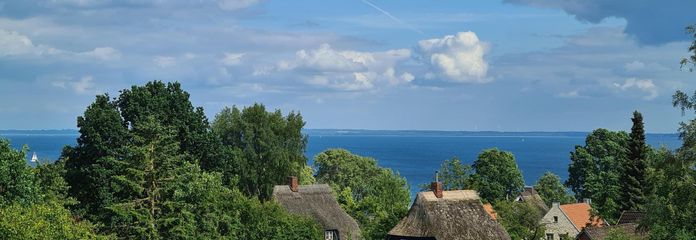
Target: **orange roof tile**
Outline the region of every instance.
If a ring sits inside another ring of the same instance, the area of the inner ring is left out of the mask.
[[[492,220],[496,221],[497,219],[497,214],[490,203],[487,203],[483,205],[483,206],[486,211],[491,218]]]
[[[560,205],[561,210],[565,213],[578,230],[582,230],[587,224],[591,222],[590,219],[591,216],[590,213],[591,208],[589,204],[585,203],[575,203],[573,204],[568,204]],[[597,218],[590,224],[593,226],[597,226],[601,227],[603,224],[602,219]]]

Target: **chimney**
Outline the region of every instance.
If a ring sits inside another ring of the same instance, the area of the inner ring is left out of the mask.
[[[298,192],[299,188],[298,185],[298,181],[297,177],[293,176],[289,176],[291,177],[288,177],[289,186],[291,191],[294,192]]]
[[[432,182],[431,185],[431,189],[437,198],[442,198],[443,196],[443,184],[440,182]]]
[[[552,207],[559,207],[560,205],[560,203],[558,202],[552,202]]]
[[[590,198],[584,198],[583,201],[585,203],[591,205],[592,202]]]

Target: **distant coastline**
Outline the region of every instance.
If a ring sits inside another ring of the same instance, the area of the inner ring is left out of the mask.
[[[464,137],[470,136],[473,137],[563,137],[584,137],[591,132],[575,131],[523,131],[519,132],[505,131],[466,131],[432,130],[379,130],[357,129],[304,129],[303,133],[314,136],[352,136],[405,136],[409,135],[430,136],[437,136],[441,137],[445,136]],[[11,130],[0,130],[0,135],[79,135],[78,129],[54,129],[32,130]],[[678,133],[647,133],[648,135],[657,136],[666,136],[671,137],[678,136]]]

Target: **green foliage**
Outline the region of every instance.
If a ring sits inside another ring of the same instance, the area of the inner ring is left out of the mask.
[[[692,65],[689,67],[689,71],[693,71],[695,69],[692,67],[696,66],[696,24],[692,25],[690,25],[686,27],[686,33],[690,35],[693,39],[691,44],[688,49],[690,56],[681,59],[680,63],[682,67],[682,68],[687,65]]]
[[[221,141],[223,146],[224,160],[215,165],[211,166],[211,170],[222,172],[227,180],[236,179],[241,190],[249,196],[257,196],[264,200],[269,199],[274,185],[284,183],[288,176],[302,176],[301,172],[303,171],[307,160],[304,154],[308,137],[300,132],[305,123],[299,113],[290,112],[285,118],[280,111],[267,112],[265,107],[259,103],[241,110],[236,107],[224,109],[216,115],[212,128],[213,132]]]
[[[539,194],[544,201],[547,206],[550,206],[553,202],[557,202],[561,204],[572,203],[575,199],[567,193],[567,189],[563,186],[558,175],[556,175],[551,172],[547,172],[541,176],[535,185],[534,188]]]
[[[454,158],[446,160],[442,163],[438,172],[439,180],[443,185],[443,190],[454,190],[473,189],[474,187],[472,181],[473,169],[471,165],[466,164],[462,163],[459,158],[454,157]],[[425,191],[430,190],[430,183],[424,183],[420,185],[421,190]]]
[[[611,230],[610,230],[604,239],[605,240],[636,240],[641,239],[630,235],[621,229],[613,229]]]
[[[367,239],[384,239],[388,231],[394,226],[406,215],[410,201],[408,186],[406,179],[394,173],[390,169],[380,168],[375,159],[355,155],[344,149],[329,149],[315,156],[315,163],[317,170],[316,178],[319,183],[327,183],[332,187],[342,208],[358,222],[361,228],[363,237]]]
[[[622,168],[621,175],[621,210],[640,210],[645,202],[645,198],[644,194],[646,185],[646,165],[648,153],[651,149],[645,142],[645,136],[643,120],[641,113],[634,111],[632,120],[633,124],[628,143],[628,153]]]
[[[29,204],[35,202],[39,199],[39,188],[36,182],[34,174],[32,172],[31,167],[26,164],[26,154],[27,150],[26,146],[20,151],[13,149],[8,140],[0,138],[0,206],[6,205],[14,203]]]
[[[148,119],[154,119],[163,126],[175,131],[174,138],[179,148],[179,153],[184,154],[188,161],[198,163],[193,159],[200,159],[200,163],[205,166],[217,159],[214,140],[208,129],[207,120],[201,108],[194,108],[188,99],[189,95],[181,89],[178,83],[165,84],[159,81],[152,81],[143,86],[137,86],[121,91],[119,98],[111,100],[108,95],[99,95],[86,110],[83,116],[78,117],[77,123],[80,133],[77,146],[65,148],[61,156],[65,160],[66,180],[70,186],[70,196],[75,197],[80,203],[76,208],[81,215],[98,222],[108,223],[110,211],[106,208],[114,203],[118,198],[112,188],[115,179],[111,177],[124,171],[123,165],[115,164],[128,156],[128,146],[132,145],[132,132],[133,127]]]
[[[500,221],[512,239],[539,239],[543,237],[545,233],[545,226],[539,222],[545,213],[541,212],[539,208],[527,202],[518,202],[502,200],[495,202],[494,207]]]
[[[289,214],[279,205],[273,201],[262,203],[255,199],[248,199],[242,207],[242,220],[244,224],[240,239],[256,240],[273,239],[299,240],[312,239],[323,239],[323,230],[317,223],[310,219],[305,217]]]
[[[73,218],[69,210],[63,208],[62,203],[50,202],[27,205],[16,203],[0,208],[0,235],[4,239],[12,240],[37,239],[113,239],[113,237],[100,235],[95,232],[95,228],[88,221],[78,221]]]
[[[488,202],[493,202],[501,200],[506,200],[514,197],[522,191],[524,186],[524,181],[520,171],[517,166],[515,159],[512,153],[493,148],[482,151],[473,165],[475,172],[472,176],[473,180],[473,184],[478,191],[481,198]]]
[[[576,146],[575,151],[570,154],[571,162],[569,166],[569,177],[565,184],[572,189],[577,199],[589,198],[592,199],[593,210],[602,218],[610,223],[615,223],[620,214],[619,198],[620,196],[620,183],[619,178],[622,168],[621,164],[625,162],[627,151],[627,143],[630,137],[624,132],[614,132],[604,129],[596,129],[586,137],[585,146]]]
[[[64,177],[66,173],[65,166],[65,161],[59,160],[52,163],[39,163],[34,170],[42,201],[47,201],[60,203],[64,206],[72,206],[78,203],[74,198],[68,196],[69,186]]]

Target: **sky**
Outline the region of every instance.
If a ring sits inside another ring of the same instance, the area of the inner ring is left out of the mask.
[[[189,92],[194,105],[203,107],[210,120],[224,107],[262,103],[271,109],[300,112],[310,128],[412,130],[515,131],[590,131],[597,128],[629,130],[633,110],[643,112],[647,132],[677,132],[679,122],[694,117],[671,106],[671,95],[677,90],[696,91],[696,73],[681,69],[679,60],[687,56],[691,38],[685,32],[685,27],[696,22],[696,2],[676,0],[466,0],[291,0],[154,0],[36,0],[32,1],[0,1],[0,129],[75,129],[77,118],[98,94],[118,95],[120,90],[154,80],[177,81]]]

